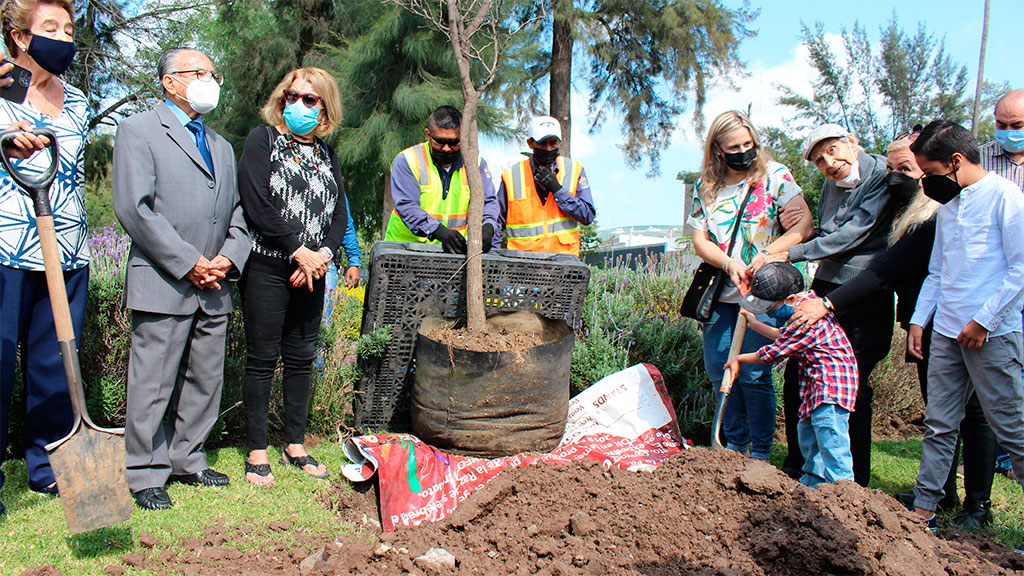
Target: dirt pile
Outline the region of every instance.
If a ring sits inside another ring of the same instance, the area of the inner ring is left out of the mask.
[[[360,536],[321,541],[300,536],[301,548],[272,547],[268,550],[241,553],[229,546],[250,536],[209,531],[206,540],[186,542],[189,554],[170,553],[160,543],[124,559],[129,566],[166,574],[279,575],[499,574],[754,575],[858,574],[918,576],[922,574],[979,575],[1024,573],[1024,556],[980,538],[955,531],[932,535],[890,496],[846,482],[809,491],[771,466],[728,452],[714,453],[698,448],[682,453],[651,473],[635,473],[583,463],[566,466],[543,465],[506,471],[485,488],[473,494],[446,521],[382,535],[374,531],[375,491],[353,492],[344,487],[330,502],[342,521],[355,525]],[[288,522],[267,529],[291,530]]]

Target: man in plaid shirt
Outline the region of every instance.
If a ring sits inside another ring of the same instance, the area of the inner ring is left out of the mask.
[[[764,311],[778,319],[787,319],[792,313],[792,306],[816,296],[813,291],[802,292],[803,279],[799,271],[789,263],[773,262],[761,267],[754,275],[750,294],[741,302],[750,328],[775,341],[752,353],[737,355],[726,367],[735,375],[742,363],[769,363],[792,356],[797,359],[799,370],[799,387],[801,399],[797,429],[800,447],[804,460],[802,484],[813,488],[821,483],[839,480],[854,481],[849,432],[849,415],[854,409],[858,386],[858,368],[851,343],[832,312],[809,326],[786,325],[780,330],[756,320],[753,315]]]

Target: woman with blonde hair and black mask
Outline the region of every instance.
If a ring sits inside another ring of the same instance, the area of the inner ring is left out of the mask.
[[[729,111],[718,115],[711,124],[705,142],[701,176],[694,188],[693,208],[686,224],[691,228],[694,250],[703,261],[727,272],[728,280],[703,327],[705,368],[714,390],[720,385],[739,309],[740,294],[737,287],[749,280],[749,272],[774,253],[785,251],[809,238],[813,232],[811,216],[801,190],[787,167],[771,160],[751,122],[743,112]],[[747,365],[737,376],[722,420],[726,447],[763,460],[768,460],[775,428],[775,400],[770,365]],[[753,352],[769,341],[755,333],[747,332],[741,352]],[[760,319],[774,325],[774,321],[763,315]],[[736,239],[730,250],[734,229]]]

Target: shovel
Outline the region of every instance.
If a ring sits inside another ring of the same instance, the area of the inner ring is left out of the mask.
[[[56,480],[70,533],[81,533],[113,525],[128,519],[133,509],[127,481],[124,430],[100,428],[92,422],[87,412],[78,355],[67,297],[48,192],[59,165],[59,152],[55,134],[48,128],[36,127],[32,133],[49,138],[50,166],[39,176],[27,176],[12,165],[6,147],[21,130],[0,132],[0,162],[14,181],[32,198],[55,326],[74,416],[71,432],[65,437],[45,446]]]
[[[720,433],[723,415],[726,404],[735,376],[728,367],[724,372],[719,391],[720,392],[712,424],[712,440],[711,444],[713,450],[721,450],[725,448],[720,442]],[[740,353],[747,325],[747,317],[741,313],[738,315],[729,351],[728,362],[732,360]]]

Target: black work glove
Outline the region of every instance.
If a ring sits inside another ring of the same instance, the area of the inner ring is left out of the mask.
[[[482,243],[483,241],[482,249],[485,254],[492,248],[492,242],[494,235],[494,226],[490,223],[484,223],[482,227]]]
[[[466,254],[466,239],[459,233],[448,228],[443,225],[439,224],[435,231],[431,234],[430,239],[435,240],[440,242],[445,252],[449,253]]]
[[[535,183],[539,190],[542,189],[554,193],[560,190],[562,186],[554,172],[550,167],[536,167],[533,172]]]

